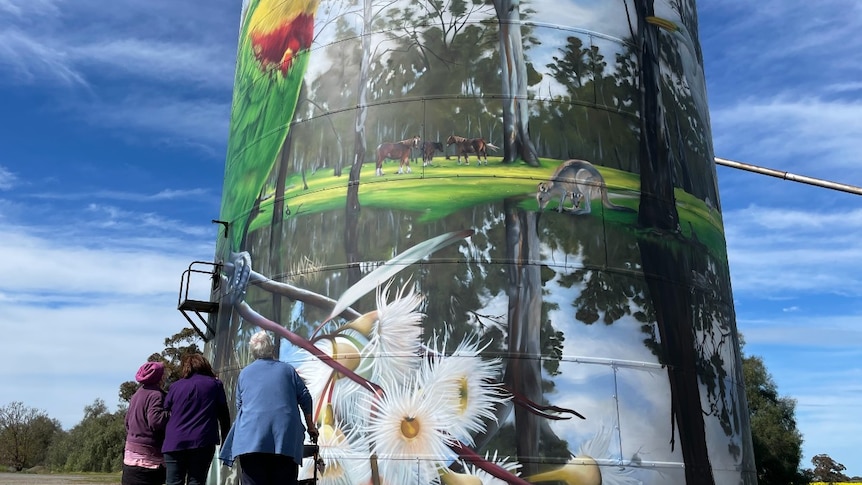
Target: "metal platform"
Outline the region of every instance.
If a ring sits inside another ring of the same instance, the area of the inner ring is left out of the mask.
[[[211,280],[211,293],[215,293],[219,285],[219,273],[221,266],[216,263],[201,261],[193,261],[182,275],[178,303],[178,309],[205,343],[214,336],[215,330],[209,321],[209,315],[217,313],[220,307],[219,302],[190,299],[189,294],[192,275],[207,275]]]

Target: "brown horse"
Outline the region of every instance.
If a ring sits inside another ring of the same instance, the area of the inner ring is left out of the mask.
[[[481,164],[483,157],[485,165],[487,165],[487,149],[497,150],[499,147],[486,142],[483,138],[475,138],[469,139],[454,135],[450,135],[447,140],[447,147],[454,144],[456,147],[456,152],[458,163],[460,166],[462,154],[464,156],[465,164],[469,166],[468,154],[473,153],[477,154],[477,163]]]
[[[382,165],[385,159],[399,160],[399,167],[398,174],[404,173],[404,168],[406,165],[406,174],[411,172],[409,162],[413,149],[418,147],[421,140],[419,136],[417,135],[412,138],[396,142],[385,142],[380,144],[377,148],[376,171],[377,176],[383,176]]]
[[[445,148],[441,142],[426,141],[422,143],[421,151],[422,155],[423,162],[423,166],[427,166],[431,165],[434,154],[438,151],[441,152],[445,152]]]

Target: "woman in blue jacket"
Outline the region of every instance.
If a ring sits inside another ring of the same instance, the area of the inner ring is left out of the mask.
[[[305,384],[292,365],[275,359],[273,342],[266,332],[261,331],[253,335],[249,342],[250,353],[255,360],[239,373],[236,391],[236,419],[220,452],[220,459],[230,466],[237,457],[241,464],[242,485],[296,484],[299,466],[303,457],[304,428],[300,416],[300,410],[304,418],[308,433],[312,440],[317,440],[318,432],[312,416],[312,398]]]

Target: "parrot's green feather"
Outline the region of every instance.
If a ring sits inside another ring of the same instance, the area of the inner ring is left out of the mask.
[[[264,70],[254,55],[248,33],[248,21],[256,5],[252,5],[247,12],[241,35],[233,100],[221,213],[221,219],[231,223],[230,236],[232,250],[239,250],[251,211],[274,167],[275,161],[287,135],[296,106],[303,77],[308,61],[308,51],[298,52],[285,77],[279,68],[271,66]]]

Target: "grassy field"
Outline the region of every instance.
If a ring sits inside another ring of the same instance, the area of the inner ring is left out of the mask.
[[[458,165],[455,160],[436,157],[430,167],[414,166],[411,174],[397,174],[397,163],[384,163],[384,176],[376,176],[373,162],[364,164],[361,172],[359,194],[360,204],[364,207],[414,212],[419,222],[429,222],[443,218],[460,210],[483,204],[498,203],[507,198],[520,200],[519,206],[526,210],[538,210],[535,196],[538,183],[547,181],[562,161],[551,159],[540,159],[540,167],[532,167],[522,163],[502,165],[500,157],[489,157],[488,165]],[[290,211],[287,217],[292,217],[343,209],[345,207],[348,181],[347,170],[338,178],[330,168],[322,168],[311,174],[306,174],[305,189],[301,173],[294,173],[286,179],[285,202]],[[696,233],[697,239],[721,260],[726,250],[720,213],[706,206],[704,202],[678,188],[675,193],[682,235],[689,237]],[[597,166],[606,181],[611,202],[637,210],[639,202],[640,179],[637,174]],[[249,231],[270,225],[274,189],[271,189]],[[632,213],[605,211],[605,219],[610,223],[632,228],[636,227],[637,215]],[[601,201],[593,201],[593,218],[601,213]],[[554,209],[558,203],[555,197],[547,209]]]
[[[121,473],[71,473],[67,474],[18,472],[20,473],[0,473],[0,485],[119,485],[121,482]]]

